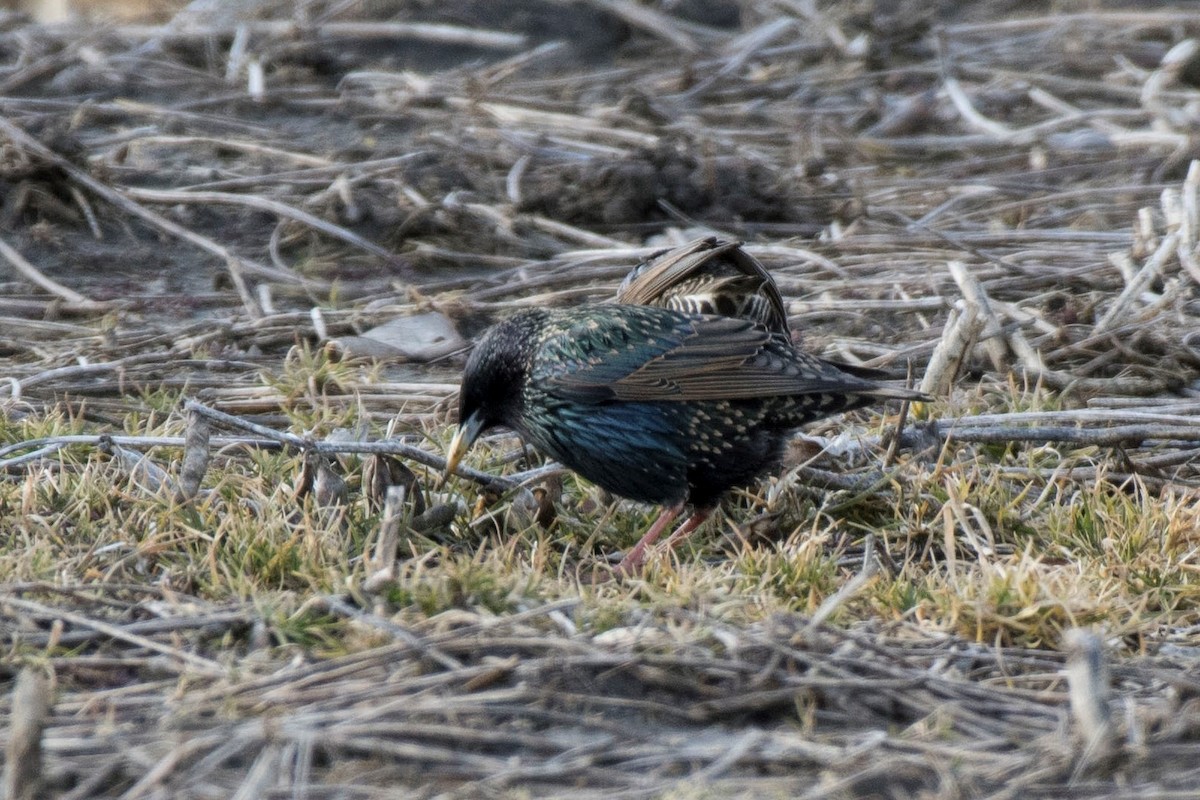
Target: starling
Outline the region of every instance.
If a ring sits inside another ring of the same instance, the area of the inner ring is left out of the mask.
[[[710,515],[727,489],[748,484],[779,462],[789,432],[806,422],[883,399],[920,400],[922,393],[891,387],[850,374],[831,363],[801,351],[763,325],[750,319],[696,314],[649,306],[603,304],[563,309],[524,309],[487,331],[466,364],[460,395],[460,425],[449,448],[447,471],[452,471],[481,432],[499,424],[514,430],[537,449],[616,495],[665,507],[663,513],[617,567],[617,574],[633,573],[649,548],[689,503],[696,512],[667,540],[670,545],[690,533]]]
[[[786,339],[791,339],[784,303],[774,279],[761,263],[742,248],[742,243],[712,236],[698,239],[676,248],[655,253],[628,274],[617,291],[616,303],[657,306],[690,313],[744,318],[758,322]]]

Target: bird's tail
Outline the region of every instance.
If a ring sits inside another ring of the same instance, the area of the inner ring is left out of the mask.
[[[875,386],[864,391],[856,392],[876,399],[889,399],[916,402],[928,402],[933,400],[932,396],[918,390],[888,386]]]

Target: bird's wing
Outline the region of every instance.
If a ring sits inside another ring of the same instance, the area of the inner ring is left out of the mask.
[[[792,348],[758,324],[735,318],[685,315],[659,309],[624,306],[620,312],[594,316],[545,341],[532,378],[549,392],[578,402],[718,400],[832,392],[873,392],[877,384],[847,374],[825,361]]]
[[[737,241],[719,241],[712,237],[695,240],[674,250],[655,254],[648,263],[630,273],[618,290],[616,299],[618,303],[639,305],[653,303],[660,299],[667,290],[689,277],[708,261],[740,246]]]
[[[738,294],[755,295],[768,307],[759,312],[759,318],[786,334],[788,328],[786,308],[774,280],[760,262],[747,252],[739,241],[725,240],[710,236],[692,241],[674,250],[656,254],[629,274],[618,289],[616,302],[637,305],[661,304],[664,299],[676,293],[718,294],[730,290]],[[715,259],[726,259],[737,272],[733,275],[705,275],[705,267]]]

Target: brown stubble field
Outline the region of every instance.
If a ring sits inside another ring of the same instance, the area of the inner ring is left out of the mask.
[[[349,3],[330,1],[161,11],[159,20],[46,24],[0,15],[0,671],[0,729],[8,796],[65,798],[720,797],[1190,798],[1200,765],[1200,557],[1200,249],[1200,18],[1184,3],[814,3],[789,0],[553,0]],[[713,523],[635,580],[591,586],[594,567],[635,542],[654,510],[616,501],[498,433],[473,450],[464,476],[439,482],[467,342],[514,308],[608,300],[627,270],[650,252],[710,233],[738,239],[773,272],[806,349],[903,374],[936,395],[932,403],[851,413],[807,428],[779,475],[731,498]]]

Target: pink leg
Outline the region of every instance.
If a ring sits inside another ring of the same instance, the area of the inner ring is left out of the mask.
[[[639,571],[645,557],[646,550],[655,543],[665,529],[682,511],[682,506],[677,506],[666,510],[641,539],[626,555],[614,571],[614,577],[623,577],[635,574]],[[711,514],[713,509],[697,509],[667,540],[665,545],[669,549],[698,528]]]
[[[683,503],[665,509],[643,536],[625,556],[614,571],[614,576],[620,577],[636,573],[644,559],[646,549],[653,545],[671,523],[676,519],[683,509]]]
[[[675,547],[680,541],[692,533],[706,521],[711,515],[714,509],[697,509],[688,520],[685,521],[668,539],[664,545],[669,549]]]

